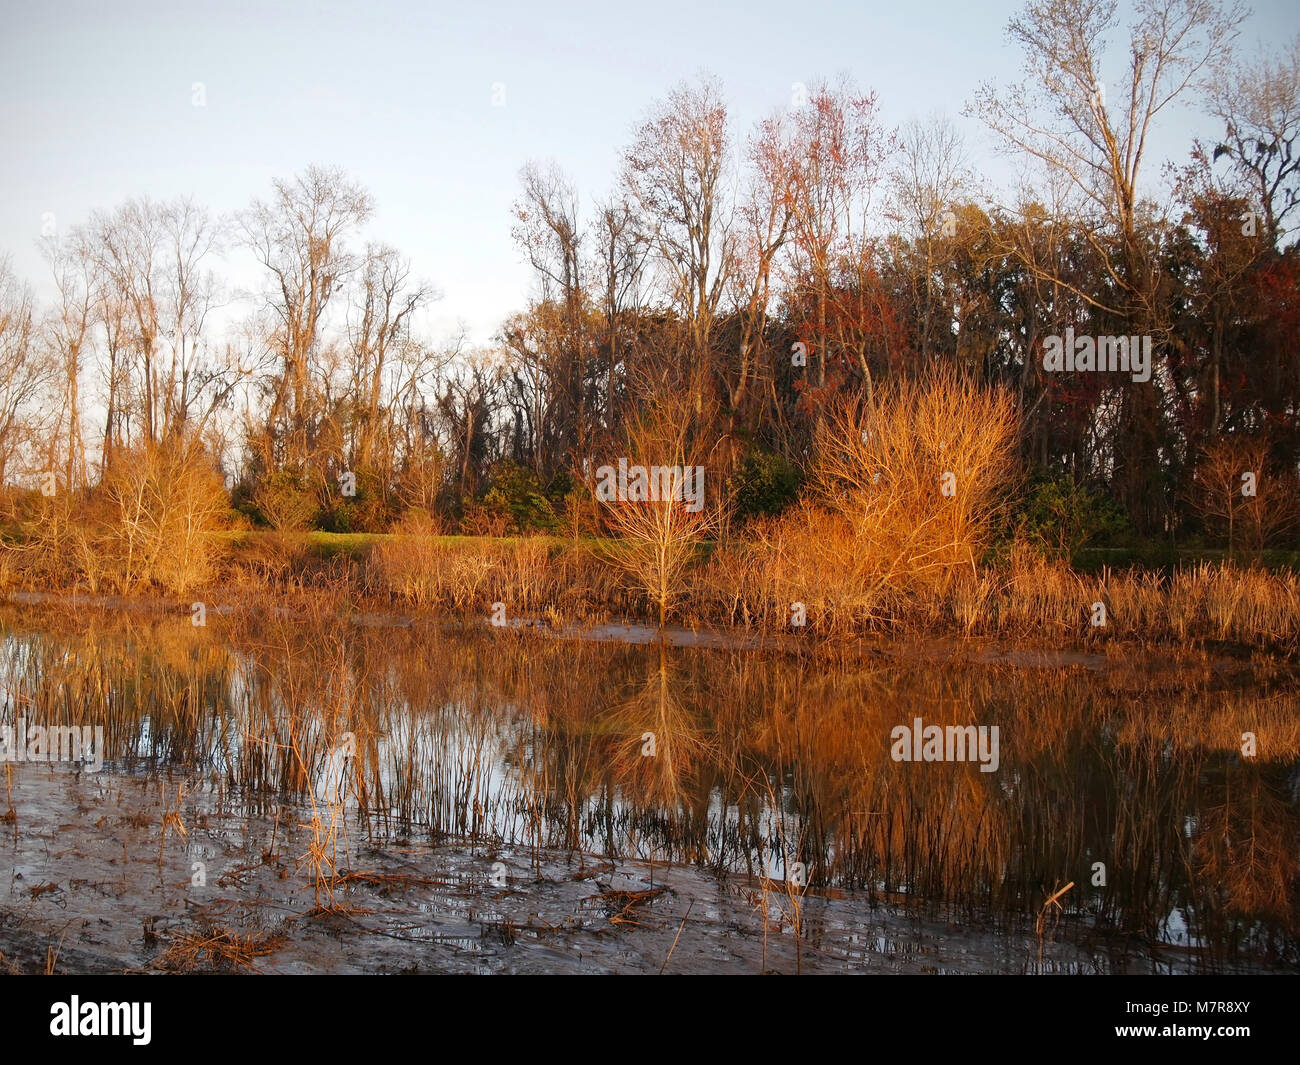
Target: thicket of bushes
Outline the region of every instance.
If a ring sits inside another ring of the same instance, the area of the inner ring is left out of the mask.
[[[4,545],[3,562],[7,573],[19,571],[27,582],[53,585],[82,584],[93,592],[103,589],[131,592],[154,586],[182,595],[211,581],[223,552],[215,533],[230,519],[229,497],[203,449],[190,441],[120,452],[99,485],[79,493],[26,493],[10,501],[9,538]]]

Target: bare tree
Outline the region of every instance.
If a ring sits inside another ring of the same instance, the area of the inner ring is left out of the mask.
[[[104,340],[100,372],[105,408],[105,419],[100,461],[101,475],[111,469],[117,450],[131,445],[131,412],[129,398],[131,383],[130,348],[130,312],[121,294],[111,286],[105,286],[96,305],[96,319]]]
[[[410,262],[390,246],[374,243],[368,245],[348,331],[352,403],[351,447],[355,469],[368,469],[381,459],[387,474],[392,472],[392,427],[385,423],[382,408],[391,395],[390,376],[395,358],[408,338],[411,320],[417,309],[436,296],[430,287],[412,279]]]
[[[164,420],[162,391],[158,368],[161,342],[165,327],[160,278],[165,237],[161,209],[147,198],[128,201],[111,213],[94,212],[87,226],[76,233],[83,255],[92,261],[102,278],[105,298],[111,293],[118,307],[124,309],[130,325],[129,350],[134,367],[131,384],[139,390],[135,396],[117,396],[133,406],[130,412],[138,418],[142,437],[149,442],[159,441]]]
[[[1300,156],[1297,152],[1297,138],[1300,134],[1300,34],[1276,60],[1267,59],[1224,72],[1211,83],[1210,112],[1225,122],[1225,139],[1213,152],[1214,159],[1228,155],[1262,212],[1264,232],[1272,248],[1279,249],[1285,217],[1300,205]]]
[[[586,374],[588,339],[581,254],[583,234],[579,226],[579,200],[572,182],[554,165],[529,164],[520,173],[523,195],[514,208],[516,223],[511,232],[515,242],[525,253],[540,282],[540,301],[533,310],[534,355],[544,367],[544,378],[552,392],[543,402],[555,411],[549,422],[550,434],[539,434],[533,458],[539,472],[564,464],[583,448],[588,435],[588,392]],[[506,338],[520,352],[528,347],[517,322]]]
[[[0,257],[0,486],[12,474],[25,449],[31,444],[42,419],[36,403],[48,384],[50,367],[42,357],[39,342],[35,303],[30,288],[20,283],[14,275],[7,257]]]
[[[206,209],[185,198],[160,204],[146,198],[131,200],[110,213],[96,212],[86,227],[76,232],[82,254],[92,261],[99,279],[96,317],[104,329],[109,354],[108,391],[109,423],[120,417],[137,419],[140,439],[154,443],[198,429],[230,386],[225,374],[203,362],[204,325],[217,297],[217,282],[206,261],[218,248],[218,230]],[[106,441],[105,464],[111,464],[112,429]]]
[[[1245,12],[1235,1],[1228,8],[1213,0],[1137,0],[1127,40],[1128,71],[1109,101],[1101,69],[1106,33],[1118,25],[1117,0],[1033,0],[1008,26],[1009,35],[1022,46],[1030,77],[1004,93],[987,84],[977,96],[972,109],[1014,150],[1023,151],[1069,177],[1094,216],[1080,230],[1093,248],[1102,284],[1058,276],[1050,279],[1131,335],[1168,335],[1158,301],[1160,263],[1148,234],[1160,223],[1139,196],[1143,164],[1156,118],[1226,58]],[[1114,408],[1117,430],[1112,442],[1115,465],[1113,485],[1140,529],[1150,533],[1163,526],[1169,501],[1152,489],[1164,449],[1160,374],[1153,369],[1151,386],[1122,384]],[[1167,343],[1153,345],[1156,357],[1167,357]]]
[[[531,466],[540,477],[546,469],[554,469],[569,449],[564,443],[575,439],[572,422],[576,409],[566,402],[565,360],[555,354],[563,350],[567,333],[563,309],[555,304],[542,302],[507,320],[501,333],[507,364],[503,381],[506,397],[512,411],[511,450],[515,461]]]
[[[45,334],[58,370],[60,384],[58,428],[47,443],[47,460],[51,471],[60,468],[56,453],[61,444],[65,452],[61,463],[66,488],[71,491],[88,483],[85,443],[83,437],[80,389],[83,364],[88,354],[96,297],[93,266],[84,246],[77,242],[63,242],[51,236],[41,247],[51,270],[58,295],[58,304],[46,317]]]
[[[405,506],[432,512],[444,485],[446,465],[444,442],[439,433],[440,423],[435,397],[442,373],[460,354],[465,339],[459,336],[448,349],[442,350],[409,340],[400,347],[392,408],[397,420],[394,430],[401,438],[396,463],[398,497]]]
[[[527,256],[542,285],[542,299],[566,304],[580,302],[582,285],[580,269],[582,234],[578,222],[579,207],[576,187],[554,162],[544,165],[531,161],[519,172],[524,195],[514,206],[516,223],[512,228],[512,237]]]
[[[205,364],[202,358],[204,325],[218,295],[216,276],[205,267],[208,257],[219,249],[218,229],[206,209],[186,198],[164,204],[160,210],[162,241],[161,285],[166,339],[171,353],[163,389],[163,437],[177,437],[201,430],[215,404],[220,403],[231,386],[231,378],[215,366]]]
[[[597,207],[596,220],[592,227],[598,240],[598,256],[591,268],[597,279],[604,326],[603,348],[606,367],[604,426],[607,432],[613,432],[619,423],[619,367],[627,351],[621,339],[626,328],[625,317],[639,307],[641,286],[651,245],[637,224],[637,216],[627,198],[613,199]]]
[[[1300,493],[1295,471],[1278,468],[1271,460],[1268,440],[1260,435],[1226,434],[1199,454],[1196,472],[1196,491],[1191,502],[1202,518],[1218,532],[1226,535],[1228,553],[1233,552],[1240,535],[1244,534],[1250,548],[1259,552],[1276,537],[1300,524]]]
[[[313,166],[291,180],[275,180],[271,202],[257,201],[237,218],[240,237],[269,275],[263,301],[274,327],[267,346],[275,362],[267,422],[259,443],[268,469],[286,463],[304,465],[312,448],[312,421],[317,412],[310,384],[321,338],[322,322],[328,306],[361,261],[348,247],[347,238],[371,216],[373,206],[368,192],[338,169]]]
[[[1138,232],[1140,178],[1155,118],[1225,58],[1245,13],[1237,2],[1228,8],[1212,0],[1138,0],[1128,36],[1129,67],[1118,91],[1108,96],[1101,70],[1106,33],[1117,26],[1117,0],[1033,0],[1008,26],[1008,35],[1022,47],[1030,74],[1026,81],[1004,90],[986,84],[976,96],[972,110],[1013,148],[1028,153],[1069,176],[1102,221],[1094,239],[1108,226],[1120,247],[1118,258],[1097,244],[1110,281],[1123,298],[1123,307],[1103,308],[1128,317],[1135,326],[1154,321],[1152,279],[1144,272]],[[1102,306],[1094,292],[1079,292],[1092,303]]]
[[[927,121],[913,120],[901,130],[901,144],[890,175],[891,198],[896,212],[919,254],[915,272],[921,280],[919,333],[921,361],[928,364],[932,358],[931,343],[935,312],[935,281],[947,228],[955,229],[955,205],[968,179],[962,142],[957,130],[946,119],[935,117]],[[945,227],[950,211],[953,227]]]
[[[790,235],[795,161],[788,149],[787,134],[782,117],[778,115],[762,122],[748,144],[748,172],[737,214],[739,222],[735,243],[736,268],[730,275],[731,300],[741,322],[739,352],[734,377],[727,389],[729,404],[729,433],[734,431],[751,386],[766,363],[766,335],[774,285],[774,266]]]
[[[869,374],[865,350],[831,353],[832,342],[838,330],[834,305],[839,273],[861,293],[871,259],[868,234],[873,192],[879,180],[882,161],[893,149],[893,137],[880,126],[875,95],[860,93],[846,80],[834,85],[824,83],[814,88],[806,104],[794,112],[788,150],[794,161],[791,189],[791,249],[793,253],[794,283],[812,304],[802,312],[815,360],[814,385],[826,385],[826,371],[832,355],[853,356],[864,374]]]
[[[705,78],[694,85],[683,84],[672,91],[637,132],[630,148],[625,153],[623,170],[626,187],[644,215],[643,227],[651,236],[660,267],[668,279],[671,300],[686,324],[692,361],[691,374],[694,412],[697,419],[703,411],[704,383],[712,377],[710,341],[733,258],[725,185],[730,158],[727,112],[717,81]]]
[[[478,491],[484,471],[494,458],[493,423],[499,408],[505,367],[488,352],[476,352],[471,354],[445,378],[436,406],[449,446],[462,496]]]

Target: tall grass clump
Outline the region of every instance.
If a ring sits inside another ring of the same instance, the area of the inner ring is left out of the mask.
[[[754,590],[776,598],[772,615],[788,616],[791,602],[805,603],[810,623],[837,628],[935,609],[960,581],[978,581],[978,561],[987,546],[996,516],[1009,505],[1015,476],[1016,409],[1010,395],[946,374],[934,374],[920,380],[898,379],[870,396],[847,397],[831,406],[819,429],[806,492],[801,502],[778,521],[756,529],[763,564],[720,562],[735,569],[727,577],[742,584],[738,594],[752,602]]]
[[[152,587],[181,595],[205,584],[214,576],[221,551],[218,533],[229,513],[228,499],[215,467],[198,439],[178,439],[119,452],[98,486],[76,492],[62,491],[41,500],[22,541],[8,550],[16,567],[29,582],[59,586],[82,584],[94,592],[106,587],[123,592],[145,591]]]
[[[167,590],[182,594],[205,583],[213,573],[218,551],[213,535],[228,510],[228,498],[216,471],[198,440],[180,440],[162,445],[147,446],[120,458],[106,475],[101,486],[103,523],[97,545],[111,574],[125,589],[155,582]]]

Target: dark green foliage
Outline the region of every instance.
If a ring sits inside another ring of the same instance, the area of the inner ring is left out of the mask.
[[[511,460],[502,460],[492,467],[489,478],[489,486],[483,497],[483,504],[490,511],[508,518],[511,532],[517,533],[540,532],[555,533],[560,524],[553,498],[558,493],[561,497],[568,488],[567,479],[558,476],[550,486],[544,486],[534,471]]]
[[[1011,512],[1008,533],[1014,538],[1036,545],[1047,556],[1069,560],[1082,548],[1095,541],[1108,539],[1127,530],[1128,522],[1120,506],[1100,489],[1077,481],[1068,474],[1039,473],[1031,477],[1021,498]]]
[[[796,498],[802,479],[800,473],[780,454],[754,450],[746,454],[732,478],[732,487],[737,516],[742,520],[757,516],[778,514]]]
[[[339,485],[332,486],[328,496],[328,504],[321,514],[319,528],[324,531],[337,533],[380,532],[385,530],[395,517],[383,491],[383,480],[376,471],[364,470],[356,473],[355,494],[348,496],[344,495]]]

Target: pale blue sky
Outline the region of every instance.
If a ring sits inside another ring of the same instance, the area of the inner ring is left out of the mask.
[[[445,296],[425,326],[444,335],[463,319],[474,341],[487,342],[505,315],[526,301],[530,282],[509,234],[518,170],[529,158],[554,158],[576,178],[586,205],[609,190],[620,151],[649,105],[679,81],[705,69],[722,79],[737,132],[790,100],[791,84],[845,72],[878,95],[890,123],[941,112],[960,125],[977,169],[995,177],[1009,173],[984,132],[958,115],[980,82],[1017,80],[1019,53],[1005,41],[1004,27],[1018,2],[778,2],[614,4],[498,1],[476,6],[369,0],[363,3],[22,3],[0,0],[0,144],[0,254],[9,253],[18,272],[43,288],[44,267],[34,246],[46,211],[64,228],[131,195],[192,195],[217,212],[233,211],[311,162],[341,166],[372,191],[378,208],[368,234],[397,245]],[[1243,51],[1281,42],[1300,27],[1295,3],[1259,0],[1242,36]],[[1214,128],[1187,112],[1168,115],[1155,150],[1182,158],[1191,136]],[[207,107],[191,106],[194,82],[204,83]],[[492,84],[505,84],[505,107],[492,107]]]

